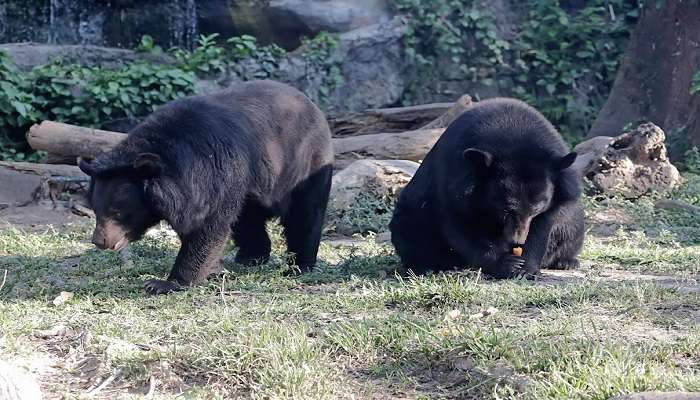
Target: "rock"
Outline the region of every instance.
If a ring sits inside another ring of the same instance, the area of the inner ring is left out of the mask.
[[[143,353],[142,349],[137,345],[120,339],[103,337],[102,339],[110,343],[106,348],[104,353],[107,358],[110,359],[122,358],[131,357],[136,354]]]
[[[403,39],[407,31],[407,25],[401,18],[397,17],[388,22],[365,27],[341,34],[337,38],[337,46],[331,50],[328,60],[321,69],[309,57],[304,46],[289,54],[287,58],[280,61],[276,78],[302,90],[328,113],[337,113],[351,111],[361,111],[371,108],[381,108],[395,103],[401,98],[406,84],[404,74],[407,64],[403,51]],[[335,73],[328,70],[327,65],[335,66]]]
[[[44,339],[59,338],[68,336],[72,336],[74,333],[73,328],[63,325],[58,324],[48,329],[35,331],[33,334],[36,338]]]
[[[38,400],[43,399],[39,385],[33,377],[23,372],[18,368],[4,361],[0,360],[0,399],[5,400]]]
[[[610,399],[612,400],[700,400],[700,393],[671,392],[641,392],[639,393],[629,394],[618,396]]]
[[[68,302],[73,299],[74,295],[75,294],[71,292],[61,291],[60,293],[52,302],[54,306],[60,306]]]
[[[380,232],[375,235],[375,243],[379,244],[388,243],[391,241],[391,232],[389,231],[382,231],[384,232]]]
[[[468,372],[472,370],[478,366],[475,361],[470,357],[466,356],[462,356],[457,358],[453,361],[454,368],[460,371]]]
[[[0,43],[23,42],[27,41],[55,44],[87,44],[120,47],[131,47],[137,45],[143,34],[148,34],[153,37],[156,43],[164,48],[173,46],[192,47],[198,36],[197,0],[155,0],[145,1],[123,0],[106,2],[102,1],[60,0],[3,0],[0,4]],[[227,13],[229,1],[219,1],[221,10]],[[209,0],[205,3],[214,3],[214,0]]]
[[[409,182],[419,165],[415,162],[403,160],[357,160],[334,176],[330,197],[326,233],[336,233],[344,235],[352,235],[356,233],[379,232],[387,228],[391,217],[394,202],[401,189]]]
[[[0,205],[21,205],[31,203],[34,199],[34,194],[40,186],[42,182],[42,177],[37,175],[25,173],[5,168],[0,168],[0,180],[3,184],[0,187]]]
[[[352,206],[359,195],[369,191],[378,196],[388,196],[394,198],[398,193],[410,180],[420,165],[416,162],[404,160],[358,160],[336,174],[333,178],[330,200],[330,206],[337,209],[344,209]]]
[[[575,164],[575,168],[592,182],[593,187],[596,192],[608,194],[620,194],[627,198],[637,198],[651,192],[668,192],[677,186],[681,180],[678,170],[673,166],[668,158],[664,143],[665,137],[663,130],[651,123],[645,123],[630,131],[614,138],[594,138],[578,145],[574,150],[580,154],[581,160]]]
[[[101,66],[109,68],[114,68],[137,61],[148,61],[163,64],[171,64],[175,62],[171,57],[161,54],[142,53],[130,50],[89,45],[51,45],[31,43],[0,44],[0,51],[6,52],[18,67],[22,70],[29,70],[36,66],[46,64],[54,60],[60,60],[65,63],[76,63],[86,66]]]
[[[382,0],[271,0],[266,11],[271,20],[296,21],[301,25],[297,30],[306,30],[317,33],[322,31],[333,32],[345,32],[358,28],[388,21],[392,17],[389,1]]]

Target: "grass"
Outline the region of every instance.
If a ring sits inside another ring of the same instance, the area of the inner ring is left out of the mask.
[[[404,278],[395,272],[399,263],[390,245],[376,244],[371,236],[349,245],[322,244],[320,270],[294,279],[283,275],[284,255],[278,227],[271,226],[275,244],[273,260],[258,268],[243,268],[227,263],[228,272],[200,287],[167,296],[146,296],[140,288],[144,279],[167,274],[178,248],[177,239],[159,230],[133,246],[127,263],[116,253],[95,251],[89,243],[89,224],[64,231],[29,232],[13,228],[0,232],[0,281],[8,271],[0,292],[0,356],[36,374],[47,398],[78,398],[109,377],[115,378],[95,398],[145,398],[153,384],[149,398],[376,398],[607,399],[618,394],[648,390],[700,391],[700,292],[697,285],[700,266],[700,216],[653,208],[653,198],[638,201],[586,199],[590,230],[582,257],[585,266],[577,272],[548,273],[538,282],[489,281],[472,271]],[[689,176],[685,186],[672,196],[700,206],[700,177]],[[73,299],[57,306],[51,302],[62,290],[74,293]]]

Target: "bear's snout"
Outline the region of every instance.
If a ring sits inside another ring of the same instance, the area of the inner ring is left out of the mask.
[[[95,231],[92,236],[92,240],[91,240],[94,245],[100,249],[103,250],[107,248],[106,244],[106,240],[104,236],[100,235],[97,231]]]
[[[505,239],[512,245],[521,245],[525,244],[528,235],[532,217],[525,217],[523,218],[514,218],[509,225],[505,228],[506,237]]]
[[[112,250],[120,250],[126,246],[129,242],[126,231],[113,221],[109,220],[99,221],[98,222],[92,236],[92,243],[101,250],[111,249]]]

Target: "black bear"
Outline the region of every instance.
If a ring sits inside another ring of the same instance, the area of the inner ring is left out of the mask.
[[[574,269],[578,264],[577,256],[581,249],[584,236],[583,208],[580,204],[581,182],[577,173],[570,168],[576,157],[549,121],[533,108],[518,100],[500,98],[480,102],[455,120],[446,130],[425,158],[415,175],[399,196],[391,223],[392,241],[404,266],[419,274],[458,267],[474,267],[495,278],[524,277],[531,278],[539,273],[540,268]]]
[[[161,220],[167,220],[183,242],[168,280],[150,280],[145,283],[146,291],[154,294],[165,293],[202,282],[211,273],[219,270],[220,255],[230,235],[239,249],[235,260],[240,263],[263,262],[269,258],[271,244],[266,229],[266,220],[280,216],[289,251],[295,255],[295,262],[304,272],[315,265],[331,183],[333,156],[330,130],[322,112],[303,94],[290,86],[270,81],[257,81],[235,85],[219,93],[183,98],[164,105],[131,131],[127,138],[110,151],[97,156],[93,161],[81,161],[80,168],[91,177],[89,197],[97,218],[92,242],[100,248],[119,250],[129,242],[137,240],[152,226]]]

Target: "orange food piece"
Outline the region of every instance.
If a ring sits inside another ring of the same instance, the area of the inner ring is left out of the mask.
[[[516,256],[521,257],[523,252],[523,251],[522,247],[514,247],[512,250],[512,254]]]

